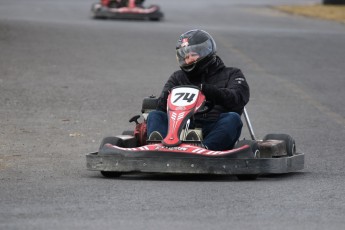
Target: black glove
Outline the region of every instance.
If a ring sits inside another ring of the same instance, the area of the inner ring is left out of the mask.
[[[209,84],[200,84],[200,89],[204,94],[207,100],[212,102],[215,103],[221,94],[221,93],[217,87],[213,85]]]

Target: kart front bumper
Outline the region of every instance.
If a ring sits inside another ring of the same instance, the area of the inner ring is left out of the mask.
[[[125,157],[119,154],[98,154],[98,152],[86,154],[86,164],[88,170],[127,173],[137,172],[150,173],[164,173],[187,174],[208,174],[231,175],[251,174],[255,175],[264,174],[280,174],[298,171],[304,169],[304,153],[297,153],[292,156],[288,156],[273,158],[238,159],[220,158],[202,158],[198,157],[192,158],[170,157]]]

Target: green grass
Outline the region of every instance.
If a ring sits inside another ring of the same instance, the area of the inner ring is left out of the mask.
[[[274,7],[275,9],[291,14],[304,16],[318,18],[322,19],[331,20],[343,23],[345,24],[345,6],[334,6],[317,4],[315,5],[288,5],[278,6]]]

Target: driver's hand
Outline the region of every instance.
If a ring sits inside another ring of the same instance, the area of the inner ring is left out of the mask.
[[[220,93],[218,88],[216,86],[209,84],[200,84],[200,89],[204,94],[207,100],[214,102],[215,102],[215,98],[216,99],[218,94]]]

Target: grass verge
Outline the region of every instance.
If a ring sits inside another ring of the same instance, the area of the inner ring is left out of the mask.
[[[327,5],[317,4],[315,5],[289,5],[275,6],[274,8],[281,11],[292,14],[323,19],[336,21],[345,24],[345,5],[337,6],[331,5]]]

